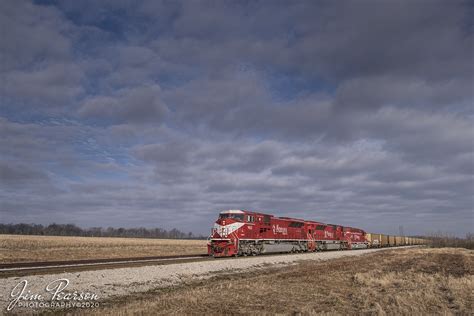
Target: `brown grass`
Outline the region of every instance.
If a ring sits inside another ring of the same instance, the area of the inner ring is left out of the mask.
[[[104,302],[101,308],[92,313],[96,315],[120,315],[190,314],[194,315],[215,314],[299,314],[398,315],[472,315],[473,268],[474,252],[469,250],[444,248],[445,249],[416,249],[392,250],[358,257],[344,258],[323,262],[303,262],[297,265],[285,268],[272,268],[262,271],[219,276],[203,281],[194,281],[179,287],[163,289],[114,301]],[[85,312],[76,310],[79,314]]]
[[[53,261],[107,258],[133,257],[150,256],[193,254],[202,254],[206,253],[206,240],[181,240],[159,239],[90,237],[68,237],[46,236],[4,235],[0,235],[0,263],[4,263],[34,261]]]

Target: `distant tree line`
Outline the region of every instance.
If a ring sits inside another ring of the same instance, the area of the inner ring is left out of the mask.
[[[105,228],[101,227],[81,228],[73,224],[59,224],[53,223],[46,226],[39,224],[32,224],[21,223],[17,224],[0,224],[0,234],[40,235],[53,236],[72,236],[95,237],[122,237],[145,238],[174,239],[204,239],[204,236],[197,236],[190,232],[186,233],[174,228],[170,230],[167,230],[159,228],[152,228],[150,229],[142,227],[136,228],[115,228],[111,227]]]
[[[445,234],[438,232],[433,234],[429,237],[430,241],[429,246],[437,248],[442,247],[452,247],[459,248],[474,249],[474,234],[470,233],[466,234],[466,238],[460,238],[449,234]]]

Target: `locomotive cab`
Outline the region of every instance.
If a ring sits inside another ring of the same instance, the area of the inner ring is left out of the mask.
[[[230,213],[230,211],[224,211],[219,214],[219,220],[232,219],[234,219],[238,221],[244,221],[245,216],[244,216],[243,212],[241,213],[233,213],[235,212]]]
[[[215,257],[238,255],[238,234],[240,229],[245,225],[246,215],[244,211],[240,210],[228,210],[220,213],[212,229],[210,237],[208,239],[208,254]]]

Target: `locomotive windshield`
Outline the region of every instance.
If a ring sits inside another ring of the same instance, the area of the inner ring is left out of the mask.
[[[219,218],[222,219],[231,218],[236,219],[242,221],[244,220],[244,214],[227,213],[223,213],[219,215]]]

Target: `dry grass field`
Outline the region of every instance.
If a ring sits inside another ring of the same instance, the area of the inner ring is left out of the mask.
[[[0,263],[4,263],[38,261],[56,261],[86,259],[113,258],[170,255],[193,254],[202,254],[206,253],[206,240],[183,240],[128,238],[84,237],[33,236],[19,235],[0,235]]]
[[[216,314],[331,314],[404,315],[472,315],[473,308],[472,303],[474,252],[470,250],[449,248],[442,249],[410,249],[390,250],[362,256],[337,259],[324,262],[304,262],[285,268],[271,268],[263,271],[216,276],[210,279],[192,281],[182,286],[155,291],[102,303],[102,307],[92,312],[98,315],[120,315],[191,314],[195,315]],[[84,313],[84,311],[75,310],[71,313]]]

